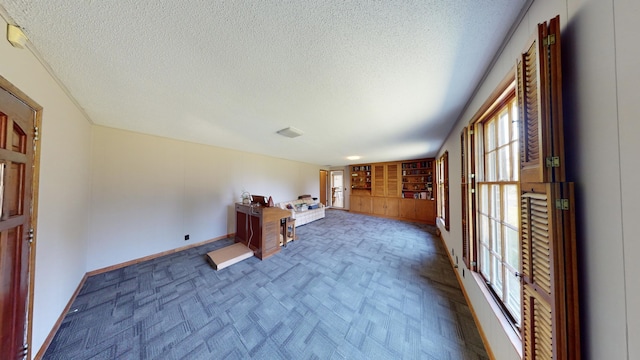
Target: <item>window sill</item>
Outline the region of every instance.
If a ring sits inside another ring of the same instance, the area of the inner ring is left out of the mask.
[[[483,278],[477,272],[471,272],[474,278],[487,301],[500,325],[504,330],[507,337],[518,354],[522,359],[522,340],[518,331],[512,324],[503,312],[499,305],[496,302],[486,285]]]

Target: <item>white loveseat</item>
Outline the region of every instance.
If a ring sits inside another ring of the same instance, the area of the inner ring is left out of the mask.
[[[290,210],[292,215],[291,216],[295,221],[295,228],[313,221],[321,219],[325,217],[325,209],[324,205],[314,200],[310,197],[303,197],[296,200],[293,200],[281,202],[275,205],[283,209]]]

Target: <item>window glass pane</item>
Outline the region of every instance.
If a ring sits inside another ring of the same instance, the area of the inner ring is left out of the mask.
[[[494,288],[498,295],[502,297],[503,290],[502,267],[499,259],[494,256],[491,256],[492,266],[492,284]]]
[[[480,269],[479,267],[480,272],[486,279],[490,279],[489,255],[489,253],[488,248],[481,244],[480,249]]]
[[[511,172],[510,149],[509,145],[498,149],[498,155],[498,181],[510,181]]]
[[[495,152],[491,152],[486,155],[485,172],[485,180],[488,181],[496,181],[496,165],[497,167],[496,160],[496,152],[494,151]]]
[[[484,184],[483,184],[479,186],[480,207],[480,211],[485,214],[489,214],[489,202],[488,185]]]
[[[517,185],[503,185],[503,196],[504,218],[504,222],[518,229],[519,223],[519,201],[517,189]]]
[[[484,215],[480,215],[480,230],[479,228],[480,241],[488,246],[489,242],[489,221],[488,217]]]
[[[521,313],[521,286],[519,278],[512,273],[508,273],[506,277],[507,296],[506,307],[510,310],[511,315],[516,319],[516,324],[520,325]]]
[[[501,200],[500,185],[492,185],[491,188],[490,212],[490,216],[498,219],[501,217],[500,214],[500,202]]]
[[[501,233],[502,227],[499,222],[495,220],[490,220],[491,232],[491,248],[501,259],[502,250],[502,246]]]
[[[515,230],[508,227],[504,227],[505,235],[505,263],[511,267],[516,270],[520,268],[520,260],[519,241],[518,232]]]
[[[510,140],[510,130],[509,113],[507,109],[499,115],[498,122],[498,146],[506,145]]]
[[[487,123],[485,133],[486,142],[485,145],[485,151],[487,152],[492,150],[496,148],[495,129],[495,120],[492,120]]]

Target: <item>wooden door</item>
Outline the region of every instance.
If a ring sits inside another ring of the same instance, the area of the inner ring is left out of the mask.
[[[320,203],[326,205],[324,206],[328,206],[327,199],[327,195],[329,187],[328,188],[327,175],[327,171],[325,170],[320,170],[320,192],[319,190],[320,198]]]
[[[21,359],[27,355],[27,315],[30,278],[30,249],[33,236],[32,223],[32,201],[34,153],[34,140],[36,112],[5,89],[6,81],[0,78],[0,142],[0,347],[2,355],[9,359]]]

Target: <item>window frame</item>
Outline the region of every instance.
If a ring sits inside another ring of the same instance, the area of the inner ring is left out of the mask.
[[[483,162],[479,161],[480,150],[483,145],[481,138],[482,131],[478,128],[482,122],[492,117],[516,95],[516,70],[515,65],[505,76],[478,111],[474,115],[470,121],[466,131],[461,134],[461,146],[466,146],[465,163],[461,163],[461,171],[468,171],[464,175],[466,182],[468,196],[466,212],[467,224],[463,238],[467,238],[466,245],[463,240],[463,254],[467,256],[468,268],[473,274],[494,311],[499,317],[503,328],[510,329],[509,337],[516,348],[521,348],[517,345],[522,342],[522,334],[513,317],[491,286],[486,283],[485,279],[481,274],[478,260],[480,256],[479,241],[480,235],[479,220],[476,209],[480,206],[478,192],[478,181],[483,171]]]
[[[437,215],[442,221],[446,230],[450,231],[449,200],[449,176],[448,151],[445,151],[436,162],[437,199]]]

